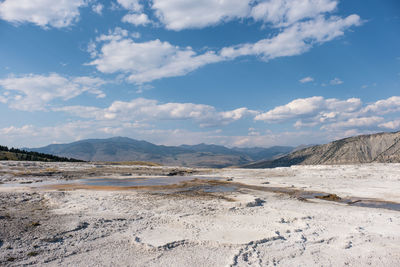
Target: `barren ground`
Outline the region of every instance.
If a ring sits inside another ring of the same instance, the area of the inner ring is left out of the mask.
[[[70,163],[0,162],[0,265],[12,266],[29,265],[54,266],[273,266],[400,266],[400,171],[400,164],[379,164],[327,166],[306,166],[260,170],[236,169],[199,169]],[[120,180],[147,176],[162,176],[166,179],[183,176],[191,176],[187,181],[169,185],[120,187],[82,184],[78,179],[106,177]]]

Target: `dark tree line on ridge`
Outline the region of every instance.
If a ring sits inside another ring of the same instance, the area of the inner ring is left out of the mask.
[[[38,161],[59,162],[84,162],[81,160],[74,159],[72,158],[60,157],[53,155],[36,152],[22,150],[15,148],[9,148],[5,146],[0,145],[0,160],[9,160]]]

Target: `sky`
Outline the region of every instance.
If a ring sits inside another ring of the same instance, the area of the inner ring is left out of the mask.
[[[0,144],[17,147],[38,147],[53,143],[65,143],[88,138],[102,138],[121,136],[167,145],[193,144],[204,143],[243,147],[285,145],[317,144],[355,135],[400,130],[400,1],[396,0],[179,0],[59,0],[0,0]]]

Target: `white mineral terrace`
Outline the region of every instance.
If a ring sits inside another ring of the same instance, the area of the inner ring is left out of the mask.
[[[400,266],[400,164],[380,164],[325,166],[299,166],[288,168],[264,169],[237,169],[205,170],[165,167],[100,166],[89,163],[42,163],[0,162],[0,265],[81,266],[370,266]],[[115,187],[110,178],[122,181],[147,181],[143,186],[135,184],[131,188]],[[161,181],[172,179],[180,180],[153,188],[148,180],[161,178]],[[302,198],[307,192],[318,192],[327,198]],[[356,206],[364,201],[379,204],[365,207]],[[95,178],[100,183],[105,176],[108,183],[87,184]],[[178,168],[182,175],[167,176]],[[191,178],[178,179],[174,176]]]

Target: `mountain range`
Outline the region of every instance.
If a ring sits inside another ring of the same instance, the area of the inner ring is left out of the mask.
[[[125,137],[114,137],[106,139],[88,139],[66,144],[53,144],[39,148],[28,148],[26,150],[89,161],[148,161],[158,163],[165,165],[172,165],[196,167],[216,167],[239,166],[261,160],[272,159],[290,152],[295,148],[286,146],[276,146],[268,148],[255,147],[251,148],[228,148],[223,146],[202,144],[194,145],[169,146],[157,145],[144,141],[140,141]]]
[[[39,148],[24,149],[26,150],[55,155],[62,157],[73,158],[88,161],[148,161],[166,165],[170,165],[194,167],[211,167],[218,168],[232,166],[238,166],[246,168],[262,168],[285,167],[296,165],[353,164],[379,162],[400,162],[400,131],[391,133],[381,133],[355,136],[320,145],[292,147],[284,146],[276,146],[268,148],[257,147],[247,148],[230,148],[218,145],[211,145],[205,144],[173,146],[156,145],[149,142],[137,140],[125,137],[116,137],[105,139],[88,139],[66,144],[54,144]]]
[[[370,163],[376,162],[385,163],[400,163],[400,132],[395,132],[391,133],[381,133],[366,135],[362,135],[346,138],[322,145],[317,145],[298,150],[273,160],[265,160],[243,166],[247,168],[264,168],[285,167],[293,165],[311,165],[347,164]]]

